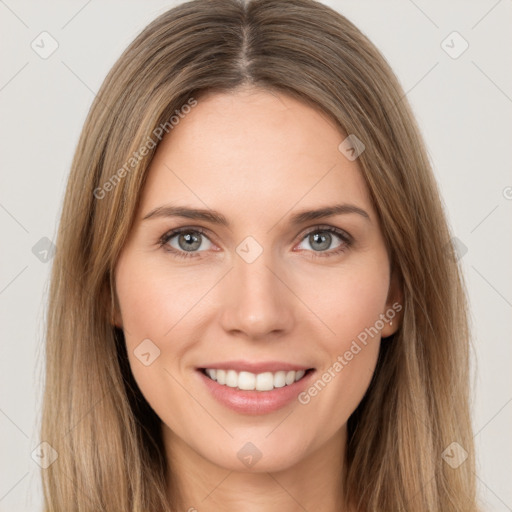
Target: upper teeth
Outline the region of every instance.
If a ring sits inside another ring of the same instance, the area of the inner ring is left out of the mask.
[[[216,380],[219,384],[231,387],[237,387],[242,390],[248,390],[267,391],[289,385],[301,379],[305,374],[305,370],[293,371],[279,371],[274,373],[270,372],[266,372],[258,374],[244,371],[238,372],[234,370],[212,369],[206,369],[205,372],[212,380]]]

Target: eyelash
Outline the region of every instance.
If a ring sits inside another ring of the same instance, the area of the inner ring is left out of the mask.
[[[310,252],[316,252],[315,257],[329,257],[338,255],[350,248],[353,242],[352,237],[342,230],[329,226],[325,226],[320,225],[314,227],[302,236],[300,242],[310,235],[317,232],[322,233],[327,232],[337,235],[343,243],[337,248],[330,251],[307,251]],[[187,232],[198,233],[208,238],[206,231],[199,227],[184,227],[182,228],[178,228],[165,233],[158,241],[158,245],[167,252],[171,253],[180,258],[189,258],[200,257],[200,252],[193,252],[179,251],[167,245],[170,240],[175,236]]]

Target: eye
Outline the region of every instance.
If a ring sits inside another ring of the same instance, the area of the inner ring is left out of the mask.
[[[212,243],[206,235],[202,228],[186,227],[172,230],[164,234],[159,241],[159,245],[166,251],[172,253],[178,257],[187,258],[200,257],[200,253],[212,248]],[[307,251],[313,253],[314,257],[336,256],[349,248],[353,242],[352,237],[344,231],[330,226],[316,226],[303,236],[301,244],[308,242],[313,249]],[[338,238],[338,244],[333,247],[331,246]],[[299,245],[299,249],[303,249]]]
[[[179,228],[166,233],[162,237],[159,241],[159,243],[166,251],[174,253],[177,257],[195,257],[197,252],[204,252],[199,250],[200,248],[207,250],[211,248],[211,243],[201,228]],[[203,245],[206,240],[206,247]]]
[[[311,246],[313,250],[312,252],[316,252],[315,256],[320,256],[320,257],[336,255],[342,253],[350,247],[352,243],[352,237],[342,230],[329,226],[317,226],[305,234],[301,243],[307,242]],[[336,238],[338,238],[338,244],[332,247],[333,242],[336,242]],[[327,249],[333,249],[328,252]]]

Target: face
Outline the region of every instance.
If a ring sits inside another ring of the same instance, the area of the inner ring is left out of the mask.
[[[233,93],[205,95],[162,141],[151,164],[133,229],[116,265],[117,324],[124,329],[130,365],[141,391],[161,420],[166,438],[193,451],[201,460],[229,469],[249,468],[255,457],[254,471],[276,471],[299,463],[345,433],[347,420],[366,392],[376,365],[381,339],[393,333],[398,322],[388,323],[398,294],[390,278],[389,259],[378,220],[356,160],[351,161],[337,148],[346,137],[326,115],[286,95],[255,89],[241,89]],[[339,206],[336,211],[316,215],[303,213]]]

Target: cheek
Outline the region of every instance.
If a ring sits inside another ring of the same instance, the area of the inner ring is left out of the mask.
[[[185,347],[180,345],[180,339],[185,339],[175,335],[180,326],[173,328],[174,324],[185,314],[182,300],[177,300],[175,291],[170,292],[168,280],[157,279],[156,272],[142,269],[134,269],[134,272],[119,272],[117,290],[129,363],[134,378],[141,392],[147,401],[160,418],[166,417],[166,410],[186,399],[179,391],[179,387],[172,377],[175,373],[171,363],[185,351]],[[172,337],[172,350],[169,350],[169,341]]]
[[[344,266],[337,269],[329,269],[302,277],[298,288],[298,292],[303,300],[315,314],[320,322],[327,328],[327,335],[320,338],[330,354],[338,353],[342,350],[347,350],[352,340],[359,337],[363,339],[370,329],[374,333],[375,326],[382,328],[382,323],[377,321],[385,310],[389,286],[389,277],[385,258],[381,262],[376,258],[363,263]]]
[[[316,290],[324,290],[308,295],[312,310],[320,312],[321,322],[328,327],[330,332],[323,329],[323,335],[317,337],[318,349],[325,354],[325,364],[318,372],[317,379],[298,401],[302,404],[316,410],[310,417],[330,417],[330,424],[334,430],[336,426],[345,423],[362,399],[371,381],[379,354],[382,324],[381,315],[385,310],[389,284],[389,278],[385,264],[376,263],[372,265],[367,262],[364,266],[340,270],[335,279],[332,273],[323,280],[316,276]]]
[[[186,401],[187,397],[173,378],[179,365],[196,339],[191,333],[195,333],[197,322],[196,314],[206,302],[203,298],[206,292],[215,282],[215,276],[196,272],[192,269],[187,273],[183,271],[173,276],[169,274],[169,268],[163,268],[159,262],[140,261],[132,254],[119,261],[116,272],[116,288],[120,309],[129,362],[134,377],[142,393],[153,408],[159,412],[165,409],[170,403]]]
[[[139,338],[152,338],[159,340],[172,336],[171,332],[182,319],[189,315],[208,289],[215,281],[205,273],[199,273],[191,269],[170,274],[169,267],[148,258],[146,262],[135,258],[127,258],[125,262],[120,260],[116,274],[116,287],[124,329],[131,341],[135,341]]]

